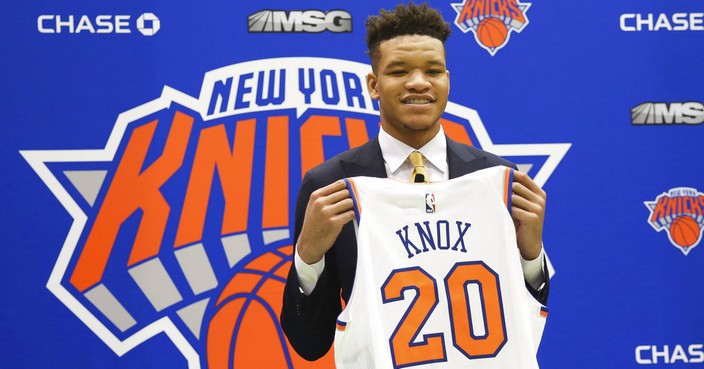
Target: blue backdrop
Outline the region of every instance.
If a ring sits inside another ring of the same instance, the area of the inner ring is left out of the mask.
[[[395,1],[328,2],[322,1],[83,2],[71,0],[58,3],[41,1],[2,4],[0,31],[1,109],[0,148],[3,239],[0,272],[5,292],[0,317],[0,368],[242,368],[257,365],[304,368],[281,337],[275,317],[282,281],[290,262],[292,211],[302,172],[326,158],[365,141],[378,130],[377,105],[367,97],[364,78],[369,69],[364,42],[366,16],[395,6]],[[624,2],[586,1],[446,0],[432,2],[454,29],[446,45],[452,88],[444,125],[452,136],[506,157],[528,172],[548,193],[544,243],[557,272],[552,281],[549,317],[538,356],[542,368],[699,367],[704,361],[704,299],[702,295],[704,250],[699,245],[704,225],[703,107],[704,8],[700,1],[637,0]],[[489,28],[488,18],[500,19],[503,26]]]

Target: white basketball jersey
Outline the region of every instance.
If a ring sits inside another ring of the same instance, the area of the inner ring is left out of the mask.
[[[532,297],[525,287],[510,209],[512,169],[505,167],[493,167],[447,181],[423,184],[402,182],[385,178],[357,177],[345,179],[355,204],[358,248],[356,275],[350,298],[339,318],[334,342],[336,367],[340,369],[434,368],[521,369],[538,369],[536,354],[545,322],[546,309]]]

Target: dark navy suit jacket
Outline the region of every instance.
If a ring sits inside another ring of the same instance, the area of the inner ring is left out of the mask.
[[[357,255],[356,237],[351,221],[342,230],[335,243],[325,256],[325,268],[311,294],[307,296],[300,292],[296,268],[293,263],[289,273],[283,297],[283,306],[280,318],[282,328],[292,345],[299,355],[308,360],[315,360],[326,354],[333,342],[337,317],[341,311],[340,297],[348,302],[354,281]],[[298,240],[310,194],[316,190],[343,178],[358,176],[387,177],[384,162],[377,137],[363,145],[339,154],[307,172],[303,179],[297,200],[295,217],[294,242]],[[459,143],[447,138],[447,160],[449,168],[449,178],[454,178],[485,168],[501,165],[515,168],[514,164],[500,157],[473,147]],[[532,295],[542,303],[546,303],[549,286],[549,279],[539,292],[526,285]]]

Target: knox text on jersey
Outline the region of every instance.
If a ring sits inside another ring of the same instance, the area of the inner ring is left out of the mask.
[[[396,230],[399,239],[409,258],[421,253],[438,250],[448,250],[466,253],[467,251],[465,240],[466,236],[471,224],[463,221],[450,221],[442,219],[435,221],[431,226],[430,221],[416,222],[411,225],[405,225],[400,229]],[[410,228],[410,237],[409,234],[409,226]]]

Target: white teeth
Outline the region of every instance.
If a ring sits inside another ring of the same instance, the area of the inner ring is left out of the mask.
[[[408,104],[427,104],[431,101],[427,99],[409,99],[411,100],[407,100],[403,103]]]

